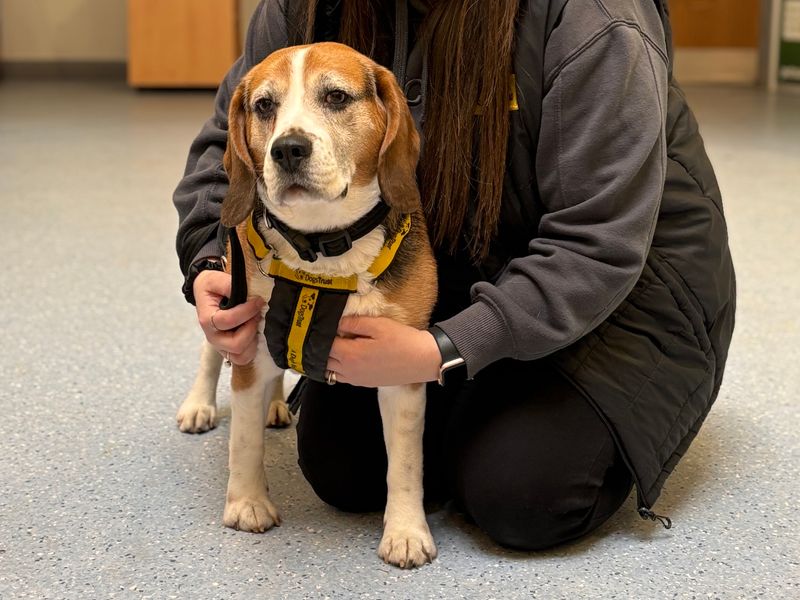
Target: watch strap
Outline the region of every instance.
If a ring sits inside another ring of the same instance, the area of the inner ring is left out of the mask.
[[[465,362],[450,338],[440,327],[433,325],[428,330],[436,342],[442,358],[442,362],[439,371],[438,383],[444,386],[448,378],[446,374],[454,370],[461,370],[458,368],[465,368]]]

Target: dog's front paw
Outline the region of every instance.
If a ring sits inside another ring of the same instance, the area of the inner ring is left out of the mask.
[[[184,402],[177,414],[176,419],[180,432],[201,433],[217,427],[217,419],[216,406],[209,404],[202,404],[198,403]]]
[[[414,527],[394,528],[386,527],[378,549],[378,555],[387,563],[403,568],[413,568],[431,562],[437,555],[437,547],[426,523],[420,526]]]
[[[276,428],[281,428],[289,426],[292,422],[292,418],[287,403],[282,400],[272,400],[269,405],[266,423],[267,427]]]
[[[281,521],[278,511],[268,497],[258,498],[246,498],[226,501],[223,518],[223,524],[228,527],[249,532],[264,532],[276,525],[280,525]]]

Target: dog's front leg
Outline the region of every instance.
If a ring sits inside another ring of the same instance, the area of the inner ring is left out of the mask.
[[[436,557],[437,550],[426,519],[423,506],[423,438],[425,407],[425,384],[379,388],[378,395],[388,460],[387,481],[387,501],[384,518],[384,533],[378,549],[379,556],[388,563],[404,568],[410,568],[428,563]]]
[[[204,339],[201,354],[200,367],[191,390],[179,408],[176,418],[180,431],[194,433],[204,432],[214,428],[217,424],[216,403],[216,391],[223,357]]]
[[[265,399],[272,396],[271,386],[280,385],[280,370],[268,355],[264,338],[260,336],[257,356],[251,364],[244,366],[234,365],[231,382],[231,422],[229,448],[229,478],[223,522],[226,526],[246,531],[263,532],[280,523],[279,514],[268,495],[268,485],[263,463],[264,454]]]

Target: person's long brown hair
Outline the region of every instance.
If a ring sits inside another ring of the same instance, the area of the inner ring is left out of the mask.
[[[466,233],[467,247],[476,262],[485,257],[498,226],[508,138],[510,77],[515,24],[519,0],[427,0],[429,11],[423,29],[429,43],[427,101],[424,129],[425,157],[419,166],[422,199],[434,245],[452,251],[456,249],[461,235]],[[380,37],[393,20],[393,2],[385,0],[343,0],[339,40],[374,58]],[[308,4],[305,39],[309,42],[313,37],[317,0],[306,0]],[[478,198],[470,230],[462,231],[468,223],[469,204],[472,193]]]

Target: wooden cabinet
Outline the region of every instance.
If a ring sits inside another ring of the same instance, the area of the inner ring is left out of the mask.
[[[128,83],[135,87],[216,87],[241,52],[238,28],[238,0],[128,0]]]
[[[729,83],[754,84],[758,78],[759,58],[759,37],[761,21],[761,0],[669,0],[675,50],[675,76],[681,83]]]
[[[761,0],[671,0],[669,4],[670,8],[674,42],[676,47],[744,47],[757,48],[759,40],[760,12]]]

